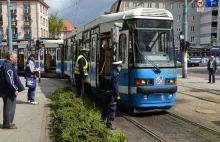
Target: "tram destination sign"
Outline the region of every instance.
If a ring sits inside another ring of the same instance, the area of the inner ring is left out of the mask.
[[[167,29],[171,29],[172,25],[172,21],[170,20],[136,20],[136,27],[139,28],[160,28]]]

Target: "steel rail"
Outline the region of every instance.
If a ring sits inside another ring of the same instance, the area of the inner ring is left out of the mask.
[[[220,132],[218,132],[218,131],[211,128],[209,128],[203,125],[193,121],[181,116],[168,111],[167,110],[167,114],[174,117],[189,123],[194,125],[195,126],[196,126],[210,132],[220,136]]]
[[[132,117],[127,116],[123,116],[125,119],[133,124],[143,131],[148,134],[154,139],[157,141],[162,142],[168,142],[165,140],[161,137],[151,130],[150,130],[136,121],[131,118]]]

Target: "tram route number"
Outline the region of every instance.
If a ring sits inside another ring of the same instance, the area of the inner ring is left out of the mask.
[[[166,73],[169,74],[176,74],[177,72],[177,70],[175,69],[170,69],[166,70]]]

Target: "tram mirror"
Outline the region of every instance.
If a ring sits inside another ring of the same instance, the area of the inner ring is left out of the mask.
[[[119,40],[119,28],[117,27],[115,27],[111,29],[111,35],[112,43],[113,43],[117,44]]]

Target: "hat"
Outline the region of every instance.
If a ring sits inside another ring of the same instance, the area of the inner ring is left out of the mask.
[[[80,51],[88,53],[90,49],[86,48],[81,49]]]
[[[211,56],[211,58],[214,58],[214,56]]]
[[[36,58],[36,55],[34,54],[32,54],[28,57],[31,57]]]
[[[122,61],[119,61],[111,63],[115,66],[121,66],[122,68]]]

